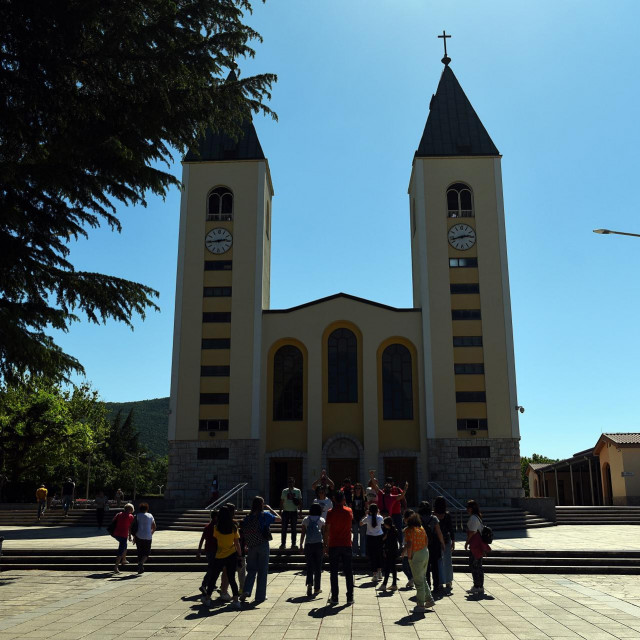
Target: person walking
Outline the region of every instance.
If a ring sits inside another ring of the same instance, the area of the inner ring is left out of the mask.
[[[306,564],[306,577],[307,597],[314,597],[321,593],[321,579],[323,556],[323,538],[322,534],[326,521],[322,516],[322,505],[314,502],[309,509],[309,515],[304,518],[302,522],[301,545],[304,549]]]
[[[328,498],[326,494],[326,490],[324,486],[321,485],[315,488],[316,497],[313,502],[320,505],[322,510],[322,517],[326,520],[327,512],[333,507],[333,503],[330,498]]]
[[[381,591],[386,591],[389,575],[392,574],[392,581],[391,590],[395,592],[398,588],[397,583],[397,572],[396,565],[399,552],[399,534],[391,517],[384,518],[383,529],[383,559],[384,579],[381,587]]]
[[[36,491],[36,498],[38,506],[37,520],[39,521],[46,511],[47,505],[47,499],[48,491],[43,483]]]
[[[452,519],[451,514],[448,512],[446,502],[443,496],[438,496],[434,502],[434,512],[439,521],[440,530],[442,534],[444,543],[444,549],[438,561],[438,571],[440,584],[445,586],[448,591],[452,588],[453,576],[452,553],[455,549],[455,530]]]
[[[149,558],[152,541],[152,536],[156,529],[156,523],[151,513],[149,513],[149,505],[145,502],[139,503],[138,512],[135,517],[137,524],[135,535],[135,543],[137,547],[138,565],[138,574],[144,573],[144,564]]]
[[[439,519],[432,513],[431,504],[427,501],[422,501],[418,510],[421,519],[422,525],[427,535],[429,547],[429,560],[427,570],[427,583],[431,589],[433,584],[433,595],[437,594],[441,590],[438,566],[438,562],[444,550],[444,541],[439,524]]]
[[[116,514],[113,520],[115,526],[111,535],[119,542],[114,570],[115,573],[120,573],[119,565],[124,565],[129,563],[126,559],[127,551],[127,542],[132,540],[131,528],[134,518],[133,514],[134,506],[129,503],[125,505],[123,512]]]
[[[265,505],[264,497],[256,496],[253,501],[250,513],[244,519],[241,526],[242,536],[247,553],[247,562],[246,575],[240,600],[244,602],[251,597],[254,584],[256,582],[256,595],[254,603],[258,604],[264,602],[267,598],[266,594],[270,547],[269,542],[272,538],[269,527],[275,522],[280,520],[279,516],[269,505]]]
[[[352,523],[353,545],[353,554],[359,556],[364,556],[366,552],[366,525],[361,525],[360,523],[366,512],[366,497],[364,493],[364,489],[362,484],[358,482],[354,486],[352,501],[353,522]]]
[[[403,546],[401,550],[401,557],[402,569],[406,576],[408,581],[406,585],[406,589],[413,589],[414,585],[413,575],[412,573],[407,554],[406,546]],[[406,509],[403,516],[404,531],[407,528],[409,519],[415,512],[411,509]]]
[[[217,548],[213,566],[213,573],[206,588],[205,605],[210,606],[214,586],[221,571],[225,568],[231,589],[234,608],[241,608],[238,585],[236,581],[236,568],[242,557],[242,551],[240,546],[238,528],[233,520],[230,509],[225,505],[220,508],[217,523],[213,529],[213,535],[217,542]]]
[[[200,559],[203,542],[204,544],[204,550],[208,564],[207,570],[203,578],[200,588],[200,592],[206,597],[207,589],[214,572],[214,563],[217,547],[217,541],[213,535],[213,531],[218,519],[219,511],[216,509],[210,511],[210,522],[204,527],[196,554],[196,558]],[[215,582],[212,586],[211,593],[215,588]]]
[[[101,529],[103,525],[105,513],[109,509],[108,500],[103,491],[99,491],[96,496],[94,500],[94,505],[96,509],[96,515],[97,525],[98,529]]]
[[[300,489],[295,487],[295,479],[291,476],[288,480],[288,487],[282,491],[280,503],[280,517],[282,518],[281,541],[280,549],[285,549],[286,545],[287,529],[291,530],[292,549],[297,549],[296,541],[297,535],[297,531],[298,513],[302,514],[302,495]]]
[[[364,517],[359,523],[366,526],[366,535],[367,539],[366,546],[371,568],[373,581],[377,582],[382,579],[382,561],[383,531],[382,527],[384,519],[378,512],[378,508],[377,504],[371,504],[369,508],[369,514]]]
[[[471,595],[480,595],[484,594],[484,581],[483,558],[491,548],[482,540],[482,531],[484,527],[479,506],[475,500],[469,500],[467,503],[467,514],[470,515],[466,525],[467,535],[467,539],[465,543],[465,550],[469,550],[469,564],[473,580],[473,587],[467,591]]]
[[[409,518],[404,534],[404,542],[408,558],[417,592],[416,601],[416,607],[413,609],[414,613],[423,613],[427,607],[432,607],[435,603],[426,581],[426,573],[429,555],[427,534],[424,529],[419,515],[414,513]]]
[[[116,504],[117,508],[120,508],[124,499],[124,493],[121,488],[118,488],[115,494]]]
[[[69,509],[73,503],[74,497],[75,488],[75,484],[70,476],[63,484],[62,489],[62,505],[64,512],[64,517],[67,517]]]
[[[338,582],[338,573],[341,565],[346,579],[346,604],[353,604],[353,593],[354,583],[352,565],[352,543],[351,536],[352,510],[344,505],[344,494],[340,491],[336,491],[333,496],[334,505],[327,515],[324,540],[325,553],[328,553],[330,565],[330,579],[331,587],[330,604],[338,604],[339,589]]]

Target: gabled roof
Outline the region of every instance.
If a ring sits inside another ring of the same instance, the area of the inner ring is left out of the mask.
[[[627,448],[640,447],[640,433],[634,432],[629,432],[627,433],[602,433],[595,446],[594,450],[597,455],[602,448],[603,448],[605,444],[610,444],[620,448]]]
[[[447,64],[444,69],[436,92],[431,99],[428,118],[420,144],[416,152],[415,157],[448,156],[496,156],[500,154],[465,94],[451,68]]]
[[[241,134],[237,140],[223,133],[217,133],[211,130],[207,131],[203,139],[198,143],[197,150],[188,150],[183,162],[217,161],[266,159],[250,116],[241,123]],[[227,82],[234,82],[238,78],[232,69],[227,78]]]
[[[311,306],[327,302],[339,298],[343,298],[370,305],[387,310],[398,312],[420,312],[421,308],[398,308],[365,299],[341,292],[336,294],[312,301],[293,307],[285,309],[273,309],[263,310],[263,314],[289,313]]]
[[[548,463],[529,463],[529,467],[535,471],[546,467],[551,465]]]

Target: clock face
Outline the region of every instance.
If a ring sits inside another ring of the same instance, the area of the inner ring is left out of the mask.
[[[210,230],[207,234],[205,240],[205,246],[212,254],[223,254],[231,248],[233,239],[231,234],[226,228],[218,227]]]
[[[466,224],[456,224],[449,229],[448,234],[448,241],[453,248],[464,251],[470,249],[475,244],[476,236],[474,229],[470,226]]]

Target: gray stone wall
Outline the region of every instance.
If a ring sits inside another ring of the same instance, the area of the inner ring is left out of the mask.
[[[169,441],[169,455],[168,484],[165,495],[177,508],[188,507],[203,507],[207,505],[212,479],[217,475],[220,495],[242,482],[250,483],[245,492],[245,508],[248,501],[255,493],[255,487],[261,486],[258,476],[258,461],[259,439],[231,439],[212,442],[202,441]],[[197,448],[229,448],[229,460],[197,460]]]
[[[481,508],[487,506],[511,506],[513,498],[525,497],[522,489],[519,444],[519,439],[449,439],[439,438],[427,440],[428,454],[428,468],[429,480],[435,482],[463,503],[469,499],[476,499],[480,504]],[[475,458],[459,457],[459,447],[489,447],[489,457]]]

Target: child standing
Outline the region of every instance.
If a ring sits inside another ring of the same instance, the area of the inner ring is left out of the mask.
[[[391,590],[395,592],[398,588],[397,583],[397,572],[396,565],[399,552],[399,534],[391,517],[385,517],[383,524],[383,559],[384,579],[381,587],[381,591],[386,591],[389,575],[392,574],[392,583]]]

